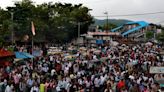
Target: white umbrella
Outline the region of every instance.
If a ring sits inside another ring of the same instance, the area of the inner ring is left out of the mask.
[[[114,46],[120,45],[119,44],[119,43],[115,41],[113,41],[110,43]]]
[[[150,42],[149,43],[148,41],[145,45],[150,46],[154,44]]]
[[[125,44],[120,45],[123,46],[123,47],[127,45]]]
[[[20,59],[16,58],[14,60],[15,62],[23,60],[24,59]]]
[[[95,50],[94,53],[96,54],[98,54],[102,51],[100,50]]]

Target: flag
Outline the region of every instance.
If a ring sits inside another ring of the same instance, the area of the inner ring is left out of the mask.
[[[31,26],[32,30],[31,28],[33,36],[35,35],[35,29],[33,21],[31,22]]]

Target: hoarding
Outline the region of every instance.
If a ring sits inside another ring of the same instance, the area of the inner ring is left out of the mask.
[[[152,73],[159,73],[162,74],[160,73],[164,74],[164,67],[150,67],[150,68],[149,72]]]

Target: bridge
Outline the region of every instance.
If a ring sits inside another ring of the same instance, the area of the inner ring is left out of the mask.
[[[140,37],[144,35],[144,30],[142,30],[148,26],[150,24],[144,21],[137,21],[135,22],[129,22],[118,27],[111,30],[111,32],[118,32],[124,37],[136,37],[136,38]]]

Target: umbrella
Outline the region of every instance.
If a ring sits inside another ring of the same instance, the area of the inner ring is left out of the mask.
[[[99,54],[101,51],[102,50],[95,50],[94,53]]]
[[[145,45],[150,46],[154,44],[150,42],[149,43],[148,41]]]
[[[23,59],[17,58],[15,58],[14,61],[17,62],[22,60]]]
[[[116,41],[113,41],[110,43],[114,46],[118,46],[120,44]]]
[[[31,54],[23,52],[15,52],[16,59],[17,58],[22,59],[33,58],[35,57],[31,55]]]

